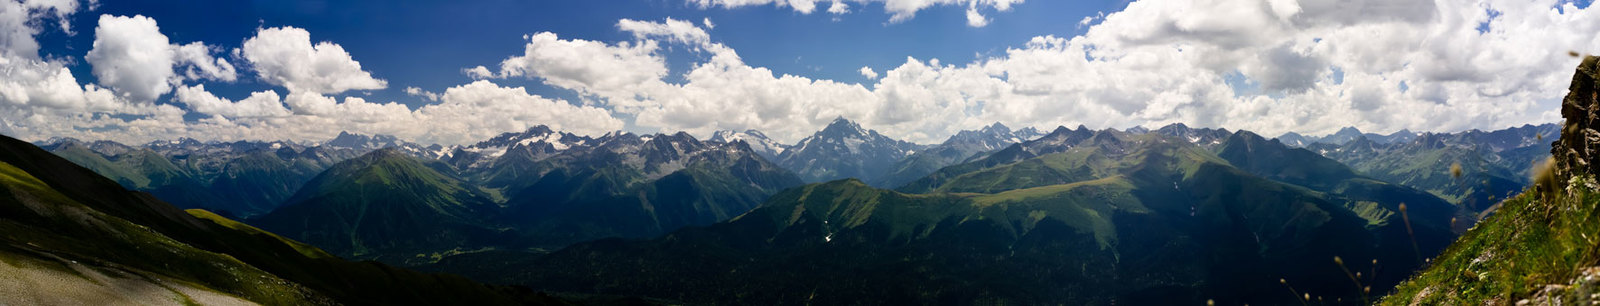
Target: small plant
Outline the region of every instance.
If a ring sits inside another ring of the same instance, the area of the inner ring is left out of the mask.
[[[1302,305],[1308,305],[1306,301],[1309,301],[1310,297],[1309,293],[1305,294],[1303,299],[1298,299],[1303,296],[1296,290],[1295,290],[1293,286],[1287,283],[1286,279],[1280,277],[1280,283],[1286,286],[1286,288],[1290,291],[1291,295],[1295,297],[1300,301]]]
[[[1353,274],[1344,263],[1341,257],[1334,255],[1333,260],[1354,284],[1361,295],[1363,299],[1363,304],[1371,304],[1367,296],[1368,292],[1370,292],[1370,287],[1362,284],[1359,278],[1359,272]]]

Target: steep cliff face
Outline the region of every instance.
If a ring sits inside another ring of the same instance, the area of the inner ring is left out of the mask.
[[[1552,152],[1554,158],[1557,181],[1563,181],[1577,173],[1600,173],[1600,163],[1593,162],[1597,154],[1600,154],[1600,94],[1596,90],[1600,85],[1600,57],[1588,56],[1582,62],[1577,69],[1567,95],[1563,101],[1561,113],[1566,120],[1560,140],[1555,143]]]

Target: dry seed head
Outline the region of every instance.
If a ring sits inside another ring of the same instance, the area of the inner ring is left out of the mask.
[[[1210,299],[1208,299],[1206,303],[1206,305],[1210,306],[1214,306],[1215,305],[1215,301]]]
[[[1311,299],[1311,295],[1310,297],[1309,293],[1305,293],[1303,298],[1308,301]]]
[[[1459,162],[1452,164],[1449,169],[1451,174],[1453,178],[1460,178],[1462,175],[1462,167]]]
[[[1343,263],[1342,258],[1338,256],[1334,256],[1333,259],[1333,261],[1337,264],[1343,265]]]
[[[1280,283],[1282,284],[1286,284],[1286,279],[1280,278]]]
[[[1404,203],[1400,203],[1398,207],[1398,209],[1402,212],[1406,212],[1407,210],[1407,205]]]

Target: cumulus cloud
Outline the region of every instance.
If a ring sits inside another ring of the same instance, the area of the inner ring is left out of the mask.
[[[373,77],[336,44],[325,42],[312,45],[307,32],[293,28],[263,29],[237,51],[263,79],[288,91],[260,90],[236,101],[211,93],[204,84],[182,85],[185,81],[231,81],[237,79],[239,70],[225,60],[211,55],[219,49],[198,42],[181,45],[171,44],[151,18],[103,16],[96,32],[96,47],[86,57],[98,79],[114,89],[79,83],[66,63],[41,57],[36,37],[58,14],[69,15],[77,8],[76,3],[51,6],[33,2],[0,1],[0,68],[0,134],[34,140],[62,136],[136,143],[181,137],[223,141],[257,139],[321,140],[343,131],[390,134],[428,143],[461,144],[543,123],[571,132],[595,135],[622,128],[624,124],[605,109],[534,96],[521,87],[501,87],[484,80],[454,87],[439,95],[412,87],[406,92],[437,102],[412,109],[400,103],[368,101],[360,97],[337,97],[328,95],[348,90],[384,88],[384,82]],[[165,92],[173,92],[171,100],[156,99]],[[201,115],[199,120],[185,120],[191,114]]]
[[[142,16],[129,17],[102,15],[96,28],[94,46],[83,58],[92,65],[94,74],[102,84],[135,101],[151,101],[172,90],[169,81],[174,75],[175,52],[169,44],[168,38],[160,32],[155,20]]]
[[[869,67],[864,66],[859,69],[859,73],[864,77],[868,79],[877,79],[880,75]]]
[[[0,134],[132,140],[194,136],[205,139],[325,139],[341,130],[391,134],[423,142],[461,143],[541,123],[580,133],[601,133],[626,126],[702,134],[721,129],[759,129],[781,141],[792,142],[817,130],[839,115],[890,135],[923,143],[939,142],[955,132],[999,121],[1014,126],[1086,125],[1096,127],[1156,126],[1171,123],[1253,130],[1268,135],[1289,131],[1320,135],[1348,125],[1379,133],[1401,129],[1446,131],[1554,121],[1576,59],[1564,55],[1569,50],[1592,54],[1600,50],[1600,18],[1594,10],[1555,0],[1361,0],[1140,0],[1104,17],[1085,18],[1083,36],[1038,36],[994,54],[955,64],[912,57],[887,70],[859,69],[868,85],[782,74],[746,63],[735,50],[709,36],[709,22],[620,20],[615,27],[627,36],[620,41],[600,41],[541,32],[524,36],[526,44],[498,63],[462,69],[474,82],[446,89],[435,104],[424,89],[406,91],[431,102],[417,107],[336,95],[344,91],[386,88],[336,43],[311,41],[309,33],[295,28],[262,29],[235,53],[249,63],[238,68],[287,91],[265,90],[231,100],[171,80],[225,80],[238,74],[220,58],[206,58],[216,49],[203,44],[167,45],[174,52],[168,84],[177,89],[171,104],[131,101],[132,81],[109,89],[77,82],[67,64],[40,56],[35,38],[59,12],[76,10],[76,6],[45,6],[0,0]],[[990,10],[1003,11],[1019,1],[690,0],[703,7],[780,6],[809,14],[819,4],[882,5],[893,21],[907,19],[926,7],[966,5],[981,17]],[[527,78],[578,94],[581,103],[545,98],[486,79]],[[668,49],[693,52],[686,70],[668,71]],[[180,105],[208,118],[187,121]],[[158,83],[149,82],[150,92],[160,92]]]
[[[280,96],[272,90],[255,92],[245,99],[236,102],[218,97],[207,91],[203,85],[179,87],[176,91],[174,100],[184,104],[190,109],[199,113],[237,118],[244,117],[282,117],[290,114],[280,101]]]
[[[989,23],[989,19],[978,12],[977,8],[969,8],[966,12],[966,16],[969,26],[972,27],[978,28],[985,27]]]
[[[370,90],[387,88],[387,81],[375,78],[347,53],[342,46],[329,42],[312,43],[309,31],[293,27],[276,27],[258,30],[255,36],[247,39],[237,51],[252,67],[263,81],[287,88],[292,92],[305,92],[321,94],[335,94],[351,90]]]
[[[225,59],[211,56],[217,49],[200,42],[195,42],[175,47],[175,64],[182,68],[182,76],[189,80],[206,80],[226,82],[232,82],[237,80],[237,72],[235,67]]]
[[[668,18],[663,22],[654,22],[625,19],[620,20],[616,25],[619,30],[633,34],[638,39],[643,39],[651,37],[661,37],[670,42],[680,43],[692,46],[700,46],[710,43],[710,35],[703,29],[690,22]]]
[[[16,135],[58,131],[74,131],[71,121],[92,122],[98,127],[113,119],[104,120],[88,115],[92,112],[113,112],[140,115],[182,113],[175,108],[162,108],[147,104],[130,104],[110,90],[91,84],[81,84],[63,61],[42,58],[36,38],[44,29],[40,27],[54,21],[63,32],[71,30],[66,17],[76,12],[79,3],[67,1],[0,1],[0,127]]]
[[[481,80],[447,89],[441,96],[442,103],[424,106],[416,112],[420,118],[425,118],[429,121],[428,129],[415,138],[426,141],[444,143],[455,143],[470,142],[485,139],[506,131],[521,131],[533,126],[543,124],[559,130],[588,135],[598,135],[623,128],[623,122],[613,117],[610,111],[592,106],[576,106],[564,101],[529,94],[524,87],[503,87],[490,82]]]
[[[99,19],[92,48],[84,57],[101,84],[112,89],[123,97],[135,102],[150,102],[171,91],[174,85],[186,80],[206,80],[230,82],[238,78],[235,69],[226,59],[212,57],[213,49],[201,42],[195,42],[184,45],[169,44],[168,37],[161,33],[156,20],[140,15],[130,17],[124,16],[101,15]]]
[[[404,88],[407,94],[432,102],[413,109],[399,103],[370,101],[360,97],[336,97],[328,94],[355,89],[376,89],[386,85],[359,68],[360,64],[335,43],[324,42],[311,46],[308,32],[293,28],[262,29],[256,37],[246,41],[240,52],[255,68],[261,77],[288,90],[288,94],[281,97],[274,91],[261,91],[237,102],[214,96],[200,86],[180,87],[177,100],[200,113],[214,115],[187,126],[192,131],[207,131],[200,139],[327,139],[342,131],[373,134],[388,134],[424,143],[459,144],[469,143],[505,132],[526,130],[530,126],[543,124],[575,133],[596,135],[623,128],[623,123],[607,110],[590,106],[579,106],[530,94],[523,87],[502,87],[483,80],[450,88],[441,94],[414,87]],[[581,83],[614,84],[584,77],[597,76],[597,71],[560,80]],[[533,69],[527,65],[511,65],[504,75],[522,75],[525,67],[534,72],[561,71]],[[288,49],[305,56],[276,54],[279,49]],[[300,85],[313,80],[325,80],[333,84]],[[496,77],[495,73],[483,68],[481,77]],[[289,46],[268,46],[266,42],[288,42]],[[671,29],[663,29],[658,35],[673,35]],[[529,62],[537,62],[537,57],[530,57]]]
[[[583,94],[609,98],[617,107],[636,107],[637,103],[626,103],[634,100],[635,93],[648,91],[663,84],[659,80],[669,72],[664,59],[657,54],[658,44],[655,40],[644,40],[612,44],[579,39],[565,40],[548,31],[526,36],[527,43],[522,55],[511,57],[501,62],[497,72],[484,74],[487,69],[471,68],[467,73],[477,76],[491,76],[500,78],[517,77],[537,77],[552,86],[578,91]],[[677,39],[681,33],[663,32],[642,32],[646,35],[666,34]],[[619,23],[619,28],[623,28],[625,23]]]
[[[874,100],[871,91],[860,85],[788,75],[775,75],[770,69],[747,66],[733,49],[705,38],[703,29],[673,26],[687,24],[670,19],[661,22],[624,20],[618,22],[618,29],[633,34],[636,40],[608,44],[580,39],[561,39],[550,33],[533,34],[522,54],[504,60],[496,77],[523,77],[539,79],[547,84],[594,97],[600,104],[617,112],[634,115],[636,126],[658,128],[665,132],[683,130],[704,135],[718,129],[758,129],[783,136],[808,134],[837,116],[865,118],[873,111],[852,103]],[[665,59],[659,52],[662,41],[682,44],[710,56],[708,60],[697,64],[683,75],[686,82],[676,84],[665,81],[667,74]]]
[[[437,93],[427,91],[417,87],[407,87],[403,90],[407,95],[420,98],[429,101],[439,101],[440,95]]]
[[[850,12],[849,5],[843,2],[839,1],[834,1],[829,7],[827,11],[830,13],[838,15],[841,14],[846,14]]]
[[[975,27],[981,27],[988,24],[988,19],[979,14],[977,9],[992,9],[998,11],[1009,11],[1013,5],[1023,3],[1023,0],[836,0],[832,2],[826,11],[833,14],[844,14],[849,12],[849,5],[844,2],[854,2],[862,5],[873,4],[881,4],[887,13],[891,14],[890,22],[895,23],[902,22],[913,18],[917,12],[933,6],[950,5],[968,5],[967,20],[969,25]],[[778,7],[787,7],[802,14],[811,14],[817,7],[817,3],[821,0],[688,0],[688,2],[703,8],[719,7],[728,9],[750,6],[774,5]]]
[[[1157,126],[1172,123],[1254,130],[1268,135],[1290,131],[1318,134],[1350,125],[1381,132],[1402,129],[1442,131],[1506,126],[1560,120],[1556,110],[1574,60],[1564,50],[1600,50],[1600,20],[1591,9],[1580,9],[1570,3],[1499,1],[1437,3],[1431,0],[1349,1],[1143,0],[1130,3],[1124,11],[1087,19],[1091,25],[1085,35],[1073,37],[1039,36],[999,54],[956,65],[912,58],[881,74],[868,68],[858,72],[876,83],[866,86],[775,73],[745,64],[733,50],[682,26],[673,31],[632,29],[668,29],[673,22],[627,21],[620,28],[636,35],[632,41],[606,43],[576,39],[530,42],[528,50],[563,44],[591,46],[595,50],[543,58],[547,62],[596,64],[524,75],[596,97],[596,103],[635,117],[634,126],[704,133],[712,129],[760,129],[786,143],[807,135],[839,114],[889,134],[919,142],[937,142],[957,131],[999,121],[1018,126],[1087,125],[1101,127]],[[560,82],[562,72],[595,69],[615,64],[589,59],[593,54],[629,54],[642,67],[666,67],[658,49],[664,44],[686,44],[710,55],[670,83],[661,69],[631,76],[631,82]],[[793,5],[775,1],[698,1],[703,6]],[[1254,91],[1229,86],[1234,77],[1255,87]],[[963,2],[978,8],[991,2]],[[527,51],[507,62],[535,54]],[[1454,116],[1416,116],[1441,113]]]

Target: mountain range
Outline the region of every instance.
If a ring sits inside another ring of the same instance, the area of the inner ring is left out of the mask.
[[[303,186],[282,208],[248,222],[284,236],[316,245],[344,257],[375,260],[404,265],[425,264],[449,254],[499,249],[520,250],[548,250],[576,242],[608,237],[648,238],[687,226],[701,226],[726,220],[751,209],[773,193],[802,183],[791,173],[765,160],[745,143],[702,142],[685,133],[644,135],[616,132],[595,138],[554,131],[542,125],[523,132],[506,133],[473,145],[457,147],[435,160],[391,146],[336,164]]]
[[[836,304],[841,303],[948,303],[1183,304],[1213,300],[1224,303],[1281,304],[1299,300],[1284,293],[1280,278],[1306,292],[1353,301],[1362,297],[1332,258],[1351,258],[1344,268],[1371,272],[1360,278],[1379,293],[1396,284],[1455,237],[1449,227],[1454,206],[1423,191],[1377,181],[1309,151],[1289,147],[1246,132],[1232,133],[1209,148],[1175,136],[1060,128],[1053,133],[944,170],[947,178],[894,191],[876,188],[851,178],[785,190],[747,214],[707,227],[691,227],[651,240],[602,240],[577,244],[546,255],[509,252],[487,252],[450,256],[425,269],[457,273],[484,280],[558,290],[613,294],[626,293],[696,303]]]
[[[41,143],[41,147],[77,164],[91,169],[131,189],[149,192],[181,208],[201,208],[231,216],[247,217],[270,212],[295,192],[297,188],[333,164],[364,153],[355,149],[329,146],[307,146],[286,142],[260,142],[204,143],[191,139],[154,142],[135,147],[108,141],[85,142],[68,138],[58,138]]]
[[[1354,127],[1345,127],[1332,134],[1321,136],[1305,136],[1291,131],[1275,138],[1287,145],[1298,147],[1305,147],[1317,144],[1323,144],[1342,145],[1360,138],[1364,138],[1368,140],[1382,144],[1388,144],[1411,141],[1420,135],[1407,129],[1388,134],[1365,133]]]
[[[942,143],[911,154],[895,163],[891,171],[875,180],[872,185],[882,187],[893,187],[902,185],[933,173],[944,167],[962,162],[977,155],[998,150],[1014,144],[1037,138],[1045,134],[1032,127],[1014,131],[998,122],[979,130],[958,132]]]
[[[186,139],[135,146],[54,138],[42,146],[129,188],[224,214],[195,210],[189,213],[223,221],[243,214],[245,222],[329,256],[362,259],[559,292],[647,297],[692,303],[822,303],[913,301],[925,303],[1186,303],[1211,299],[1236,303],[1272,304],[1290,301],[1269,297],[1278,278],[1319,295],[1355,300],[1363,296],[1343,289],[1338,266],[1301,264],[1295,260],[1339,256],[1357,261],[1344,268],[1374,271],[1357,280],[1380,291],[1393,286],[1489,210],[1496,196],[1532,183],[1516,173],[1530,169],[1551,126],[1530,126],[1495,132],[1423,133],[1384,145],[1359,132],[1338,145],[1331,136],[1301,148],[1249,132],[1171,124],[1154,130],[1137,127],[1123,130],[1058,127],[1046,135],[1031,127],[1015,131],[999,123],[958,134],[935,146],[895,140],[842,118],[793,146],[781,145],[755,130],[718,132],[704,142],[686,133],[578,135],[538,126],[464,146],[417,145],[388,136],[342,135],[318,145],[277,142],[203,143]],[[1172,249],[1194,250],[1204,256],[1177,256]],[[806,295],[772,288],[810,288]],[[905,286],[868,286],[892,281]]]
[[[1422,133],[1409,141],[1384,143],[1360,137],[1340,145],[1325,143],[1312,144],[1306,148],[1351,166],[1360,172],[1378,179],[1425,190],[1459,205],[1461,222],[1457,230],[1463,230],[1479,218],[1482,212],[1498,202],[1518,193],[1531,183],[1531,170],[1549,156],[1550,144],[1559,138],[1561,126],[1554,124],[1530,125],[1489,132],[1474,130],[1452,134]]]

